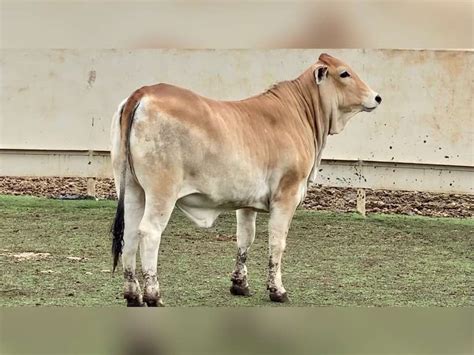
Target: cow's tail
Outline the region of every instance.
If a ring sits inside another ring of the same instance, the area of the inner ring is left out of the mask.
[[[135,113],[139,105],[142,94],[138,89],[132,96],[130,96],[121,109],[119,115],[120,136],[119,153],[116,159],[119,161],[119,174],[116,178],[118,187],[118,203],[114,220],[111,228],[111,232],[113,236],[112,243],[113,267],[113,273],[115,270],[120,256],[122,252],[125,223],[124,219],[125,209],[124,203],[125,197],[125,188],[127,171],[132,174],[133,178],[136,179],[135,172],[133,166],[132,158],[130,152],[130,133]]]

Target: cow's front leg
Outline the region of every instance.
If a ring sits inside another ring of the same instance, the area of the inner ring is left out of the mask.
[[[234,295],[250,296],[250,294],[247,277],[247,268],[245,264],[249,249],[255,238],[255,225],[257,212],[250,209],[241,209],[236,211],[237,221],[237,248],[238,246],[235,268],[231,277],[232,285],[229,291]]]
[[[269,266],[267,287],[271,301],[278,302],[287,302],[288,298],[287,293],[283,285],[281,272],[282,256],[286,246],[286,239],[289,227],[299,200],[297,194],[289,194],[286,196],[280,196],[276,201],[272,203],[269,224]]]

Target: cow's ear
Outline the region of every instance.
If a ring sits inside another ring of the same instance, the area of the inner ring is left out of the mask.
[[[314,73],[315,78],[317,85],[319,85],[327,78],[328,74],[328,67],[324,64],[318,63],[315,68]]]

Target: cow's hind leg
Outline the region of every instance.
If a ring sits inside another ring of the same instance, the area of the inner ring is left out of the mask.
[[[232,285],[229,291],[234,295],[238,295],[249,296],[250,294],[247,277],[247,268],[245,264],[249,249],[255,238],[255,225],[257,212],[250,209],[241,209],[236,211],[237,219],[237,248],[238,246],[235,268],[231,277]]]
[[[169,193],[162,192],[160,193],[153,192],[151,193],[146,192],[146,201],[144,214],[139,226],[140,240],[140,252],[142,268],[144,280],[144,290],[143,301],[150,307],[163,306],[161,299],[157,274],[157,269],[158,255],[161,238],[162,233],[166,227],[176,202],[173,195]]]
[[[144,209],[144,193],[140,186],[130,179],[127,183],[124,204],[125,211],[124,216],[124,222],[125,226],[124,233],[124,238],[122,254],[122,261],[124,273],[124,297],[127,301],[127,306],[132,307],[143,306],[142,297],[138,280],[136,277],[136,257],[139,242],[138,227],[143,215]]]

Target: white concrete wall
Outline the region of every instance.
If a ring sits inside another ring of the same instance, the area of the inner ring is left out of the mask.
[[[89,159],[89,150],[105,151],[109,149],[109,127],[111,117],[119,102],[138,87],[159,82],[167,82],[189,88],[203,95],[219,99],[240,99],[261,92],[277,81],[295,78],[325,51],[344,60],[383,97],[383,104],[373,113],[362,113],[354,118],[343,133],[331,137],[323,156],[329,169],[321,171],[320,182],[332,185],[354,185],[382,188],[395,188],[461,192],[473,192],[472,180],[474,163],[473,144],[474,133],[472,89],[473,51],[393,50],[331,50],[325,49],[295,50],[91,50],[3,49],[1,55],[0,175],[108,175],[108,160],[102,156]],[[363,170],[369,175],[362,177],[354,172],[354,166],[361,159],[364,166],[384,165],[388,174],[375,173],[372,168]],[[442,172],[427,176],[426,171]]]

